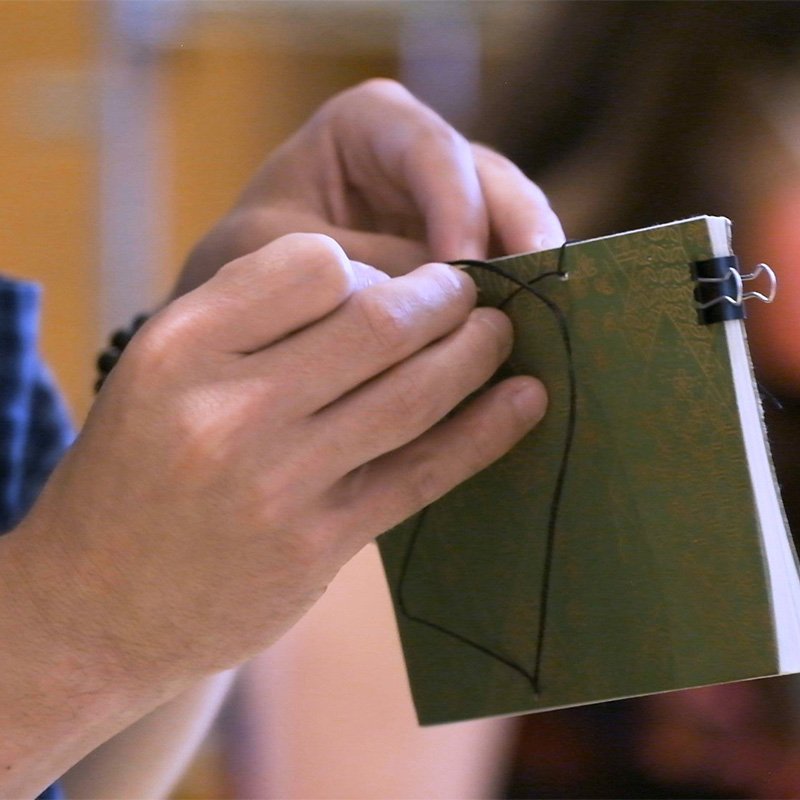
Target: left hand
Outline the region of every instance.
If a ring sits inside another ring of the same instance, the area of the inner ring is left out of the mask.
[[[350,259],[364,262],[392,275],[403,274],[424,263],[546,249],[563,243],[563,229],[541,190],[508,160],[483,145],[473,144],[399,84],[385,79],[373,79],[334,97],[264,163],[232,209],[195,248],[188,259],[177,288],[179,295],[210,278],[222,265],[289,232],[325,233],[341,244]]]

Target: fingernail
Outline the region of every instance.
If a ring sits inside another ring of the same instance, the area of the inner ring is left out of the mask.
[[[446,262],[454,260],[485,260],[488,256],[488,232],[481,232],[474,230],[467,231],[448,231],[448,235],[443,239],[437,242],[432,242],[432,252],[435,258]]]
[[[462,267],[458,266],[448,265],[451,272],[455,273],[454,278],[456,284],[459,288],[467,286],[470,287],[476,286],[473,277]]]
[[[554,249],[561,247],[564,243],[565,239],[563,235],[559,236],[549,235],[551,234],[546,234],[540,237],[539,237],[536,243],[536,251]]]
[[[438,274],[442,274],[446,276],[455,288],[462,290],[472,284],[474,287],[474,281],[462,268],[448,264],[445,262],[434,261],[422,266],[425,267],[435,267]]]
[[[543,384],[533,378],[519,384],[511,395],[510,400],[519,416],[531,425],[538,423],[543,417],[547,409],[547,394]]]
[[[357,291],[368,287],[374,285],[385,282],[391,279],[389,275],[369,265],[356,261],[351,261],[353,272],[355,279],[355,286]]]

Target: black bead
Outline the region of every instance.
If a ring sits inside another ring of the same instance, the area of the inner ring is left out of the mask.
[[[113,335],[110,340],[111,345],[120,351],[124,349],[130,341],[132,337],[132,332],[126,329],[118,329]]]
[[[97,360],[97,367],[100,372],[104,374],[108,374],[118,361],[121,354],[121,352],[115,348],[110,348],[101,352]]]
[[[94,386],[95,394],[99,391],[108,375],[118,362],[122,352],[130,342],[134,335],[149,319],[149,314],[141,314],[136,317],[129,328],[116,330],[110,338],[110,346],[100,353],[97,360],[97,365],[100,375]]]

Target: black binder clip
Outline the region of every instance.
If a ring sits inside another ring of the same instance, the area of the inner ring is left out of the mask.
[[[735,319],[742,319],[746,316],[744,302],[750,299],[756,299],[768,303],[773,301],[777,287],[777,279],[772,269],[766,264],[758,264],[750,274],[739,273],[737,256],[725,256],[691,263],[692,277],[698,284],[694,291],[697,307],[698,320],[700,324],[708,324]],[[744,283],[755,279],[765,272],[769,282],[769,290],[767,295],[760,292],[744,290]]]

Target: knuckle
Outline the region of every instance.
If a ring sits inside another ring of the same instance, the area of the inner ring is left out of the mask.
[[[407,465],[405,490],[410,499],[411,504],[417,508],[422,508],[437,500],[454,486],[483,469],[497,457],[491,451],[491,442],[481,436],[479,431],[466,429],[463,433],[457,449],[451,448],[448,452],[430,451],[422,451]]]
[[[120,366],[124,363],[123,369],[131,374],[134,379],[139,378],[149,385],[160,375],[173,374],[175,365],[180,362],[194,322],[194,313],[184,304],[177,300],[150,321],[136,333],[123,353]]]
[[[382,77],[374,77],[366,80],[354,87],[352,91],[354,95],[362,95],[368,98],[390,99],[392,100],[400,98],[406,100],[410,98],[416,100],[406,87],[394,79]]]
[[[291,234],[287,237],[294,250],[292,267],[297,273],[297,277],[312,291],[317,292],[336,300],[342,301],[352,292],[354,284],[352,268],[349,260],[339,244],[332,238],[323,234],[310,233],[306,234]]]
[[[423,508],[436,500],[444,493],[442,472],[439,462],[434,453],[428,452],[421,452],[409,463],[406,471],[405,490],[411,505],[418,510]]]
[[[271,284],[277,283],[285,287],[301,284],[303,288],[342,300],[351,292],[354,282],[349,260],[338,243],[327,235],[315,233],[292,233],[283,236],[254,252],[226,264],[218,273],[225,278],[238,290],[256,290],[263,285],[265,276],[269,276]]]
[[[203,470],[224,469],[227,459],[231,434],[228,410],[221,411],[210,397],[187,396],[172,409],[172,427],[176,435],[178,446],[174,449],[172,458],[178,464],[178,472],[188,467],[196,469],[201,465]]]
[[[363,291],[354,297],[354,301],[361,325],[371,336],[381,349],[391,351],[399,350],[407,340],[413,322],[411,310],[397,298],[393,298],[385,292],[377,292]]]
[[[414,112],[414,120],[415,140],[418,147],[426,147],[432,144],[449,148],[469,148],[469,143],[458,131],[444,120],[438,113],[421,101],[402,84],[392,78],[376,77],[364,81],[345,94],[360,102],[378,103]]]
[[[253,391],[233,391],[221,388],[213,383],[203,383],[196,385],[191,385],[178,392],[171,403],[171,414],[178,441],[187,441],[197,445],[205,452],[217,454],[227,459],[231,451],[241,448],[241,441],[244,436],[252,437],[252,423],[262,418],[265,412],[263,399]]]
[[[339,244],[330,236],[320,233],[289,233],[277,240],[285,247],[295,255],[308,261],[321,264],[336,263],[347,260]]]
[[[458,131],[433,112],[428,117],[427,124],[420,128],[415,147],[421,152],[429,151],[433,152],[452,153],[467,156],[469,155],[469,143]]]
[[[462,441],[463,451],[461,460],[466,472],[471,475],[476,473],[493,461],[493,458],[489,444],[476,428],[469,427],[464,432]]]
[[[412,425],[416,427],[419,422],[425,421],[427,417],[434,415],[435,398],[431,392],[421,385],[419,381],[410,376],[401,377],[397,376],[393,382],[392,395],[392,402],[387,405],[387,411],[395,420],[399,417],[407,425]]]
[[[406,105],[410,102],[422,105],[402,84],[390,78],[377,77],[366,80],[338,94],[326,102],[315,116],[319,119],[331,119],[345,121],[350,120],[355,110],[367,105],[372,106],[378,104],[383,107],[388,106]]]

